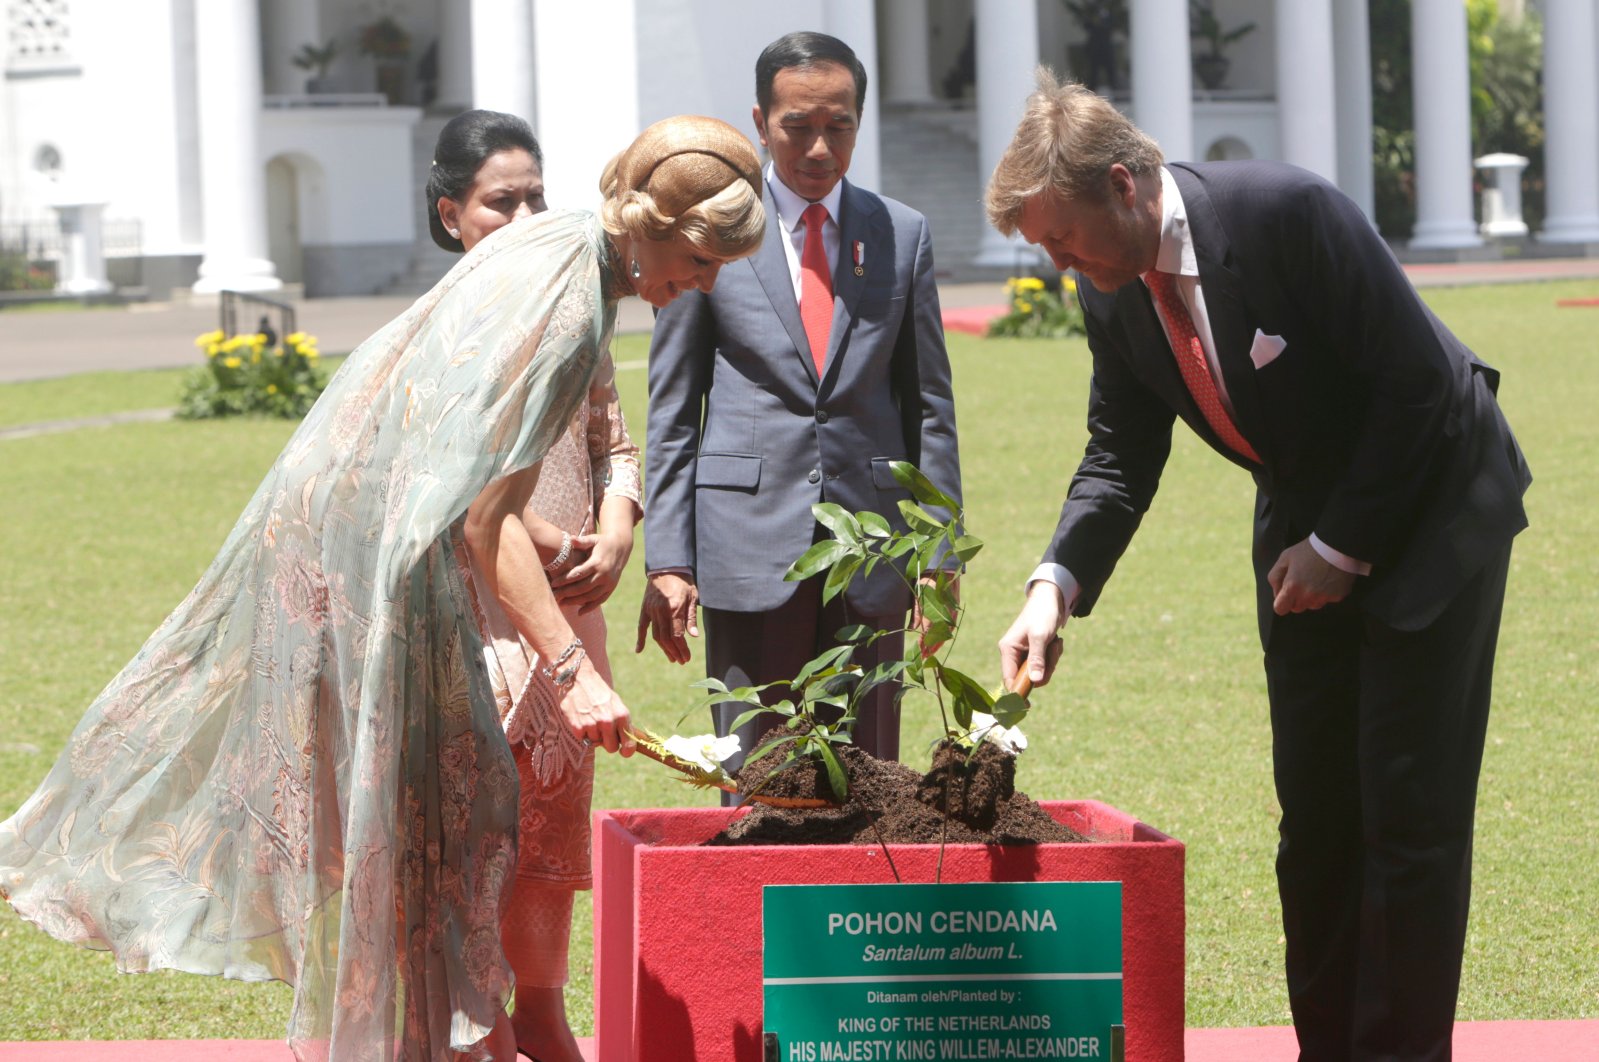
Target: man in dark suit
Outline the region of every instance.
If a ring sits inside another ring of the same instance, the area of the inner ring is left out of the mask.
[[[696,604],[704,607],[708,674],[734,687],[791,678],[847,624],[902,628],[911,595],[897,573],[882,566],[824,607],[819,579],[785,583],[784,571],[818,536],[810,507],[821,500],[879,513],[902,527],[896,503],[909,495],[892,478],[890,461],[909,460],[957,499],[960,486],[950,374],[935,284],[929,230],[921,214],[845,181],[866,91],[866,72],[847,44],[819,33],[792,33],[771,44],[757,60],[754,122],[771,159],[767,172],[768,235],[758,255],[724,268],[714,292],[688,292],[657,315],[651,347],[645,533],[648,584],[639,622],[638,650],[649,633],[675,663],[690,660],[686,635],[697,635]],[[882,686],[859,714],[855,742],[881,758],[897,758],[899,717],[894,688]],[[900,656],[903,640],[893,636],[856,655],[865,667]],[[743,706],[729,703],[714,710],[716,730],[724,736]],[[743,752],[776,717],[767,715],[741,729]]]
[[[1498,377],[1431,314],[1358,208],[1325,181],[1294,167],[1266,162],[1164,165],[1159,148],[1101,98],[1044,74],[987,193],[990,221],[1042,247],[1061,269],[1076,268],[1093,363],[1086,450],[1022,612],[1000,643],[1006,682],[1025,666],[1035,685],[1047,680],[1062,650],[1057,632],[1068,616],[1087,616],[1153,498],[1177,418],[1257,482],[1254,554],[1281,817],[1277,868],[1285,928],[1288,989],[1303,1062],[1448,1060],[1467,918],[1472,822],[1511,539],[1527,523],[1521,499],[1531,477],[1494,397]]]

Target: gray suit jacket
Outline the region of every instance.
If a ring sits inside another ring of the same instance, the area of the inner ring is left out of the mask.
[[[782,581],[786,568],[814,542],[816,527],[809,506],[825,499],[852,511],[874,510],[901,527],[896,503],[906,497],[887,467],[892,459],[910,460],[950,495],[959,498],[960,485],[952,390],[926,220],[906,206],[843,182],[839,262],[834,277],[834,313],[828,354],[819,380],[800,318],[774,203],[767,193],[768,231],[758,254],[724,268],[712,293],[687,292],[657,314],[650,356],[645,535],[647,569],[692,568],[703,605],[724,610],[770,611],[790,599],[796,585]],[[886,616],[909,607],[909,593],[894,572],[880,569],[851,587],[847,601],[866,616]],[[864,248],[863,275],[856,276],[853,247],[858,240]]]

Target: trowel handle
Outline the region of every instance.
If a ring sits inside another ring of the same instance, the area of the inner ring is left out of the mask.
[[[1024,698],[1028,696],[1032,688],[1032,682],[1029,671],[1024,663],[1023,668],[1017,672],[1013,679],[1010,687],[1011,691]]]

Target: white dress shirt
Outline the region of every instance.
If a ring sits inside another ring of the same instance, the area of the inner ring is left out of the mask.
[[[801,298],[801,261],[806,234],[802,216],[810,203],[786,186],[775,172],[775,167],[769,162],[764,173],[777,209],[779,226],[784,236],[783,247],[795,293],[796,304]],[[841,179],[820,202],[828,211],[828,219],[823,228],[822,236],[829,277],[836,275],[841,237],[838,220],[842,194]]]
[[[1208,367],[1228,416],[1235,417],[1235,411],[1227,391],[1210,325],[1192,237],[1180,190],[1167,168],[1160,169],[1162,198],[1162,223],[1160,244],[1155,269],[1177,277],[1177,290],[1191,316],[1196,334],[1204,351]],[[1032,573],[1027,582],[1029,590],[1034,582],[1044,580],[1054,583],[1063,595],[1063,618],[1070,615],[1081,586],[1065,566],[1046,561]],[[1311,533],[1310,545],[1324,560],[1343,571],[1358,575],[1370,574],[1371,565],[1333,549]],[[1156,303],[1156,313],[1171,342],[1171,325],[1160,312]]]

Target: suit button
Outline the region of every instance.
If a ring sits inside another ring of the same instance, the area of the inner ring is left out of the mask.
[[[824,424],[828,422],[829,414],[824,410],[818,410],[815,415],[816,422]]]
[[[820,482],[822,477],[820,471],[813,468],[808,475],[808,481],[813,484]]]

